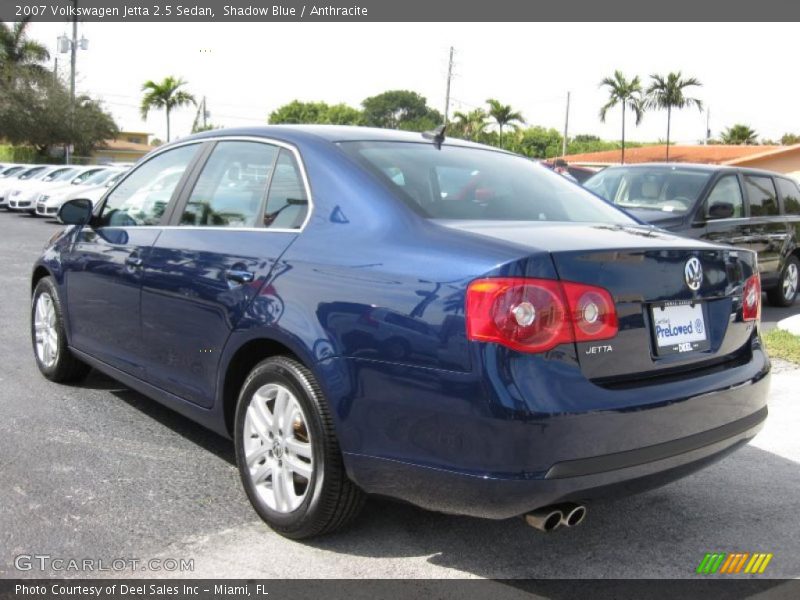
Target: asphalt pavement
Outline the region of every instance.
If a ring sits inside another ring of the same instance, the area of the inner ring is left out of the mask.
[[[490,521],[432,513],[383,499],[371,499],[360,519],[346,532],[308,542],[290,542],[273,533],[256,518],[240,486],[231,443],[96,372],[77,386],[56,385],[41,377],[34,364],[29,337],[29,272],[35,257],[58,226],[52,222],[0,211],[0,528],[0,577],[89,576],[93,575],[211,577],[488,578],[691,577],[706,552],[771,552],[774,556],[766,573],[772,577],[800,577],[800,395],[800,370],[775,361],[769,421],[755,441],[719,463],[678,482],[638,496],[589,506],[587,521],[579,527],[544,535],[524,525],[521,519]],[[19,570],[28,555],[110,562],[115,559],[162,560],[159,572],[129,565],[119,573],[45,570]],[[798,303],[791,310],[764,309],[765,325],[800,310]],[[163,570],[168,559],[193,561],[193,571]]]

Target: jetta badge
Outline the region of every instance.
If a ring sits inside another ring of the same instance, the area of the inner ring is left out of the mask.
[[[686,283],[690,290],[697,291],[701,287],[703,280],[703,271],[701,263],[699,259],[695,257],[691,257],[686,263],[684,271]]]

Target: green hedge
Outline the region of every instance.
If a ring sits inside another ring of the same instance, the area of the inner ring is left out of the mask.
[[[42,162],[43,157],[38,154],[34,148],[28,147],[5,145],[0,144],[0,162],[27,163],[33,163]]]

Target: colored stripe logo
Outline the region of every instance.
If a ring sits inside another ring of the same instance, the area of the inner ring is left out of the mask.
[[[717,552],[713,553],[706,553],[696,570],[696,574],[760,574],[764,573],[768,565],[773,557],[773,553],[754,553],[738,552],[732,553]]]

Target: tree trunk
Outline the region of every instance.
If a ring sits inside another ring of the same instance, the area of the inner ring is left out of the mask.
[[[670,138],[671,114],[671,107],[668,106],[668,118],[667,129],[666,152],[666,162],[669,162]]]
[[[499,136],[500,148],[503,148],[503,125],[501,124],[499,124]]]
[[[623,100],[622,105],[622,138],[621,159],[621,164],[625,165],[625,103]]]
[[[168,106],[165,110],[166,114],[167,130],[167,143],[171,142],[170,141],[170,110]]]

